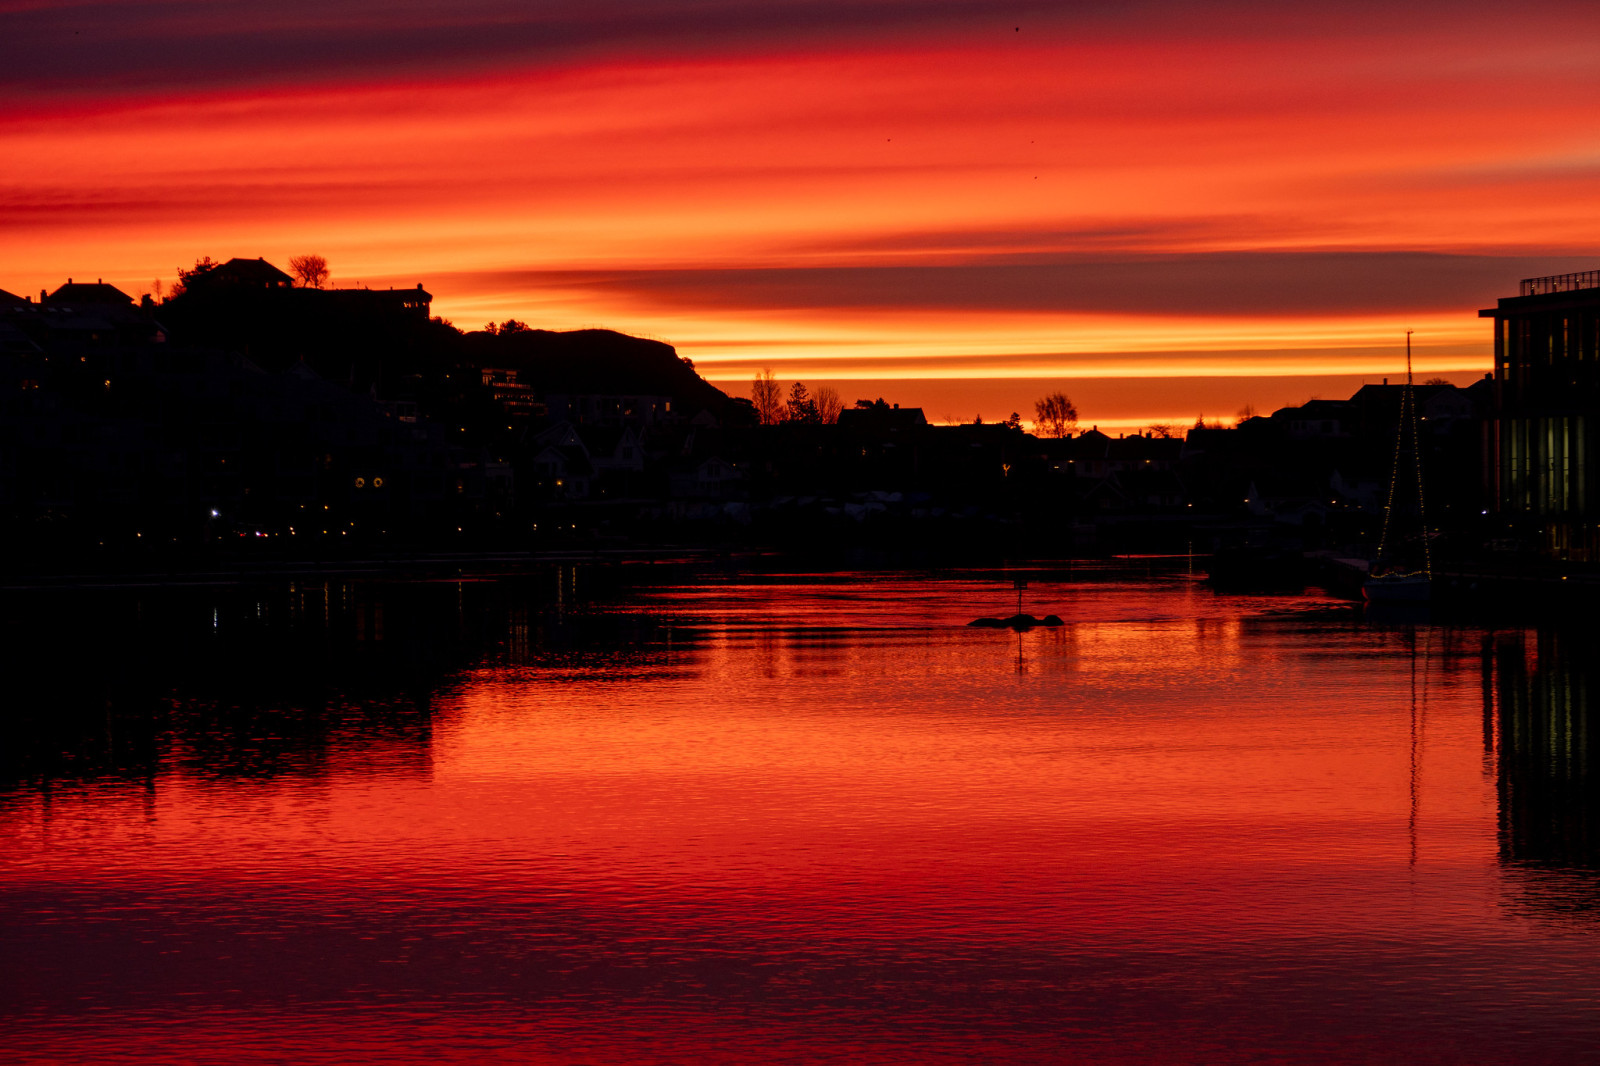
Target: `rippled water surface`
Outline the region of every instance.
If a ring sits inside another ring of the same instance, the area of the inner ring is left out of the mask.
[[[729,575],[624,566],[465,582],[315,582],[283,587],[16,594],[9,604],[7,708],[0,716],[0,1057],[8,1062],[1580,1062],[1600,1060],[1600,861],[1588,635],[1375,622],[1329,600],[1219,597],[1184,574],[1034,571],[1023,607],[1069,624],[1020,634],[964,627],[971,617],[1016,610],[1008,574]]]

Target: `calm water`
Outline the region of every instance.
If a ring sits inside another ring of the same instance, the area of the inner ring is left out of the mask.
[[[0,1057],[8,1062],[917,1062],[1600,1062],[1600,854],[1590,700],[1594,641],[1584,634],[1372,624],[1331,601],[1216,597],[1184,575],[1034,574],[1024,607],[1070,623],[1022,635],[964,628],[972,616],[1013,612],[1015,596],[997,574],[736,577],[656,568],[555,569],[515,580],[8,595],[7,699],[0,728]]]

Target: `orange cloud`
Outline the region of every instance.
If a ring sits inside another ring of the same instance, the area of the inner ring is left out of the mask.
[[[1401,329],[1417,328],[1429,370],[1464,372],[1486,367],[1489,341],[1472,312],[1523,275],[1571,268],[1600,250],[1595,34],[1543,35],[1470,11],[1455,27],[1297,28],[1278,18],[1234,37],[1128,32],[1125,24],[957,39],[929,28],[874,44],[869,37],[642,56],[626,49],[501,62],[491,71],[419,74],[399,61],[368,76],[187,89],[20,98],[0,113],[0,287],[25,293],[72,275],[104,276],[136,292],[198,256],[326,254],[339,284],[430,284],[438,312],[469,325],[513,315],[555,328],[600,324],[664,337],[713,373],[742,374],[754,364],[833,378],[1371,374],[1389,365]],[[1399,251],[1477,255],[1464,275],[1459,260],[1411,260],[1430,285],[1382,268],[1379,256]]]

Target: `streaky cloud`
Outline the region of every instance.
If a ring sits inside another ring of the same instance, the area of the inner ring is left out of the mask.
[[[1331,0],[1314,8],[1249,0],[1200,5],[1177,0],[1014,0],[1000,9],[984,0],[551,0],[540,3],[488,0],[443,4],[418,0],[287,0],[225,4],[179,0],[9,0],[0,3],[0,87],[14,93],[66,95],[414,76],[502,67],[573,63],[611,54],[654,57],[724,55],[810,47],[855,47],[936,35],[966,41],[1047,36],[1155,41],[1178,38],[1311,40],[1402,33],[1495,19],[1512,31],[1518,23],[1500,4],[1427,0],[1399,7],[1370,0]],[[1593,16],[1585,5],[1555,0],[1540,7],[1549,19]]]
[[[1573,257],[1463,255],[1382,251],[1374,252],[1227,252],[1132,256],[1037,257],[1036,261],[955,264],[564,271],[539,270],[473,272],[446,279],[476,290],[581,292],[646,309],[684,307],[726,310],[801,311],[837,310],[1042,312],[1204,316],[1285,316],[1418,311],[1465,311],[1490,304],[1523,277],[1586,268],[1593,260]]]

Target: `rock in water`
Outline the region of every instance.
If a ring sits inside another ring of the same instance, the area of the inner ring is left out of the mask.
[[[1017,614],[1004,619],[989,617],[978,618],[966,624],[970,627],[1004,629],[1023,631],[1037,626],[1052,627],[1063,626],[1064,622],[1059,616],[1050,615],[1041,620],[1029,614]]]

